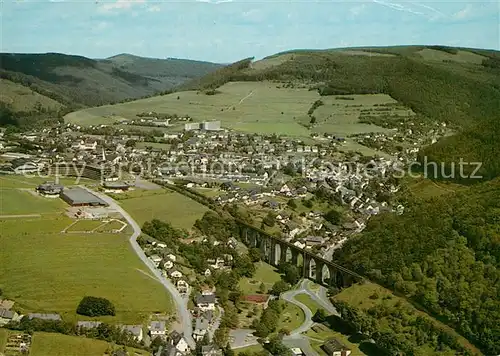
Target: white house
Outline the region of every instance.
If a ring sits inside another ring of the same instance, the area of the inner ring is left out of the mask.
[[[181,279],[177,281],[176,286],[177,288],[180,293],[187,293],[189,289],[189,285],[185,280]]]
[[[196,304],[199,309],[203,311],[213,310],[217,309],[215,303],[216,299],[214,294],[205,294],[203,295],[199,295],[196,300]]]
[[[173,270],[175,271],[171,271],[170,274],[169,274],[171,278],[182,278],[183,276],[183,274],[179,271],[177,270]]]
[[[151,256],[148,258],[152,261],[156,268],[157,267],[159,266],[161,261],[162,261],[162,258],[156,254]]]
[[[164,321],[152,321],[149,326],[149,327],[151,338],[160,337],[165,337],[166,333],[166,325]]]
[[[167,259],[172,261],[175,262],[176,262],[176,256],[172,254],[168,254],[166,257]]]
[[[204,276],[207,277],[211,276],[211,274],[212,274],[210,269],[207,268],[204,273]]]
[[[190,349],[188,344],[183,335],[175,331],[170,334],[169,338],[170,340],[170,344],[174,346],[179,352],[183,354],[188,352]]]
[[[169,269],[173,268],[174,264],[171,260],[167,260],[163,265],[164,270],[165,269]]]

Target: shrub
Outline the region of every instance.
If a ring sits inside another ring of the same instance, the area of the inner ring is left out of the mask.
[[[115,314],[115,308],[113,304],[107,299],[98,297],[86,296],[81,301],[78,306],[77,310],[77,314],[93,317],[96,316],[112,315],[113,317]]]

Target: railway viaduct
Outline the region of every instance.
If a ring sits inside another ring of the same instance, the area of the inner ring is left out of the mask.
[[[302,257],[302,274],[303,278],[310,279],[321,285],[342,288],[348,287],[365,279],[364,277],[342,266],[318,256],[307,250],[299,248],[291,243],[270,234],[233,216],[234,221],[239,230],[240,240],[250,247],[259,247],[266,262],[274,266],[278,266],[284,263],[290,263],[297,266],[299,263],[299,257]],[[185,188],[158,181],[158,183],[197,201],[202,204],[215,211],[221,209],[208,199]]]
[[[239,229],[240,238],[247,246],[260,248],[266,262],[274,266],[277,266],[284,263],[290,263],[297,266],[299,262],[299,257],[302,257],[302,272],[303,278],[307,278],[312,280],[319,284],[329,286],[340,288],[345,288],[364,279],[362,276],[333,262],[329,261],[310,252],[304,249],[299,248],[291,243],[269,234],[239,219],[234,219]]]

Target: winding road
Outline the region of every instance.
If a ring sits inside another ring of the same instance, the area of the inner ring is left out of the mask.
[[[309,288],[309,280],[302,280],[296,289],[291,290],[284,293],[279,298],[296,305],[304,312],[305,319],[302,324],[288,335],[283,338],[283,343],[290,347],[298,347],[302,349],[305,355],[310,356],[318,356],[318,354],[311,346],[308,337],[302,334],[309,330],[314,324],[312,311],[307,306],[294,298],[299,294],[306,294],[330,314],[338,315],[337,311],[328,298],[326,288],[321,286],[317,293],[313,291]],[[233,343],[233,348],[242,348],[258,344],[257,339],[249,337],[250,341],[244,342],[245,335],[241,334],[243,332],[248,336],[255,330],[241,330],[237,331],[233,331],[233,334],[240,334],[235,346]]]
[[[144,252],[136,241],[141,233],[141,228],[133,218],[112,198],[104,194],[92,190],[84,186],[79,186],[82,188],[90,192],[104,201],[113,209],[120,213],[127,222],[133,229],[133,232],[129,239],[129,241],[134,251],[137,255],[144,263],[158,280],[172,296],[175,304],[184,336],[188,344],[193,348],[195,347],[195,342],[192,336],[192,318],[187,306],[187,301],[180,294],[173,284],[169,280],[162,276],[160,272],[147,257]]]

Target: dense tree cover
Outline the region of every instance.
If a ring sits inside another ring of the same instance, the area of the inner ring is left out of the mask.
[[[215,89],[230,81],[231,81],[232,77],[241,70],[248,68],[252,61],[254,57],[250,57],[239,61],[232,64],[216,70],[201,78],[188,82],[184,84],[179,87],[180,90],[196,90]]]
[[[104,298],[88,296],[85,296],[78,305],[77,310],[77,314],[83,315],[91,317],[100,316],[110,315],[115,316],[115,308],[113,304],[108,300]]]
[[[283,311],[285,307],[284,302],[280,300],[270,300],[267,309],[264,309],[259,320],[255,319],[251,327],[256,330],[255,335],[259,337],[266,337],[277,329],[279,322],[280,316]]]
[[[15,127],[20,131],[35,128],[45,127],[56,124],[62,121],[62,116],[67,113],[67,109],[62,109],[54,111],[48,110],[42,107],[38,107],[32,111],[28,112],[16,112],[8,105],[4,103],[0,103],[0,127]]]
[[[455,336],[438,327],[429,319],[422,316],[416,316],[410,308],[402,305],[402,303],[391,306],[384,304],[379,304],[366,310],[359,309],[341,301],[334,301],[334,305],[346,325],[350,328],[352,333],[358,333],[373,339],[379,348],[389,355],[454,355],[458,353],[462,355],[472,355],[471,351],[461,346]]]
[[[290,263],[283,263],[278,266],[278,272],[283,276],[281,276],[283,280],[291,285],[294,285],[298,283],[302,276],[302,274],[299,267]]]
[[[500,354],[500,268],[500,178],[474,187],[462,193],[449,194],[427,200],[418,200],[409,196],[408,208],[402,216],[386,214],[371,219],[362,235],[350,239],[334,257],[337,262],[370,277],[410,298],[416,303],[449,324],[489,354]]]

